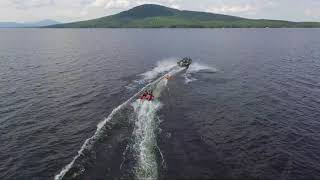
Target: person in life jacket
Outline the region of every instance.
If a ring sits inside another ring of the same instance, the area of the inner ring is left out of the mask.
[[[153,95],[149,94],[146,96],[146,100],[151,101],[152,100],[152,96]]]
[[[140,99],[142,100],[146,100],[150,101],[153,100],[154,96],[153,96],[151,91],[145,91],[141,97],[140,95]]]
[[[146,90],[140,97],[141,100],[144,100],[146,98],[147,94]]]

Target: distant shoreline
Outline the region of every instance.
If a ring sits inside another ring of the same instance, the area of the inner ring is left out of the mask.
[[[320,27],[264,27],[266,28],[260,27],[245,27],[221,28],[217,28],[199,27],[173,27],[175,28],[169,27],[94,27],[96,28],[90,27],[83,28],[65,27],[0,27],[0,29],[320,29]]]

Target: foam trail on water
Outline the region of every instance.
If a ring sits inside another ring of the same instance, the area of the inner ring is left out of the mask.
[[[151,70],[146,72],[142,74],[141,74],[144,80],[148,81],[153,79],[159,75],[165,72],[167,72],[169,71],[177,65],[176,60],[177,59],[169,59],[165,60],[157,62],[157,66]]]
[[[186,74],[183,74],[184,79],[185,77],[185,83],[187,84],[191,82],[195,81],[198,79],[191,77],[193,76],[189,73],[184,73]]]
[[[215,73],[219,70],[213,67],[208,66],[204,64],[201,64],[197,62],[196,62],[192,64],[188,69],[184,75],[183,73],[183,75],[185,79],[185,83],[187,84],[189,83],[197,80],[196,78],[192,77],[192,74],[197,72],[208,73]]]
[[[135,99],[143,92],[147,89],[158,84],[158,82],[159,82],[164,79],[163,75],[162,77],[160,77],[154,81],[148,84],[137,93],[122,104],[115,108],[109,115],[109,116],[102,121],[97,125],[97,128],[93,136],[85,140],[84,144],[81,147],[77,154],[72,160],[72,161],[63,168],[60,172],[60,173],[55,176],[55,180],[61,180],[65,175],[73,166],[76,160],[82,155],[85,150],[90,150],[96,141],[101,135],[104,131],[104,128],[107,122],[109,122],[114,116],[114,115],[120,111],[129,104]],[[172,74],[178,73],[179,72],[184,69],[180,68],[179,68],[172,70]]]
[[[146,72],[139,75],[141,79],[134,80],[134,82],[127,85],[126,88],[131,91],[136,89],[138,86],[149,82],[160,75],[162,75],[167,72],[171,71],[173,69],[177,66],[176,59],[174,58],[171,58],[163,60],[157,62],[155,67],[152,69]]]
[[[128,99],[128,101],[119,106],[112,111],[111,114],[97,125],[97,129],[94,135],[91,137],[85,140],[84,144],[81,147],[77,154],[70,163],[65,166],[61,171],[60,173],[55,176],[55,180],[61,180],[64,176],[72,167],[77,159],[83,154],[84,150],[88,149],[92,149],[91,148],[95,142],[99,137],[102,132],[103,134],[103,127],[104,127],[106,123],[110,121],[114,115],[116,113],[126,105],[129,101]]]
[[[201,64],[197,62],[194,63],[188,68],[187,73],[203,72],[210,73],[216,73],[218,70],[216,68],[208,66],[204,64]]]
[[[151,101],[143,100],[139,99],[132,103],[136,117],[135,123],[135,127],[133,132],[134,140],[133,148],[137,162],[135,168],[135,174],[137,179],[151,179],[153,180],[158,179],[157,151],[159,151],[162,157],[162,153],[157,145],[157,141],[156,132],[158,130],[159,120],[156,113],[159,111],[163,104],[157,99],[160,97],[161,93],[167,86],[168,81],[165,77],[155,84],[153,90],[153,95],[157,98]],[[179,68],[171,71],[170,74],[172,76],[179,72],[183,70],[183,68]]]
[[[137,160],[137,163],[135,169],[136,179],[158,179],[158,167],[156,153],[157,148],[156,135],[156,131],[158,124],[156,116],[156,112],[161,108],[162,104],[157,100],[153,101],[142,101],[138,100],[132,104],[137,117],[135,124],[134,134],[135,142],[133,146]]]

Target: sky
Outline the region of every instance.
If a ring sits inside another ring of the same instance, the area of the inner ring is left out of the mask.
[[[69,22],[92,19],[114,14],[142,4],[158,4],[183,10],[188,10],[201,11],[224,14],[256,19],[271,19],[297,21],[316,21],[320,22],[320,0],[0,0],[0,22],[28,22],[37,21],[45,19],[51,19],[63,22]]]

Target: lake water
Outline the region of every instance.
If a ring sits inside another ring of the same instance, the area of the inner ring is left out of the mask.
[[[232,179],[295,179],[300,180],[320,179],[320,29],[315,29],[0,29],[0,180],[15,179],[144,179],[199,178]],[[155,88],[160,97],[151,102],[140,102],[135,94],[150,83]],[[195,61],[188,70],[174,68],[177,58],[189,56]],[[171,73],[172,79],[168,81],[156,80],[167,72]]]

